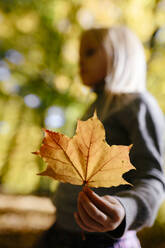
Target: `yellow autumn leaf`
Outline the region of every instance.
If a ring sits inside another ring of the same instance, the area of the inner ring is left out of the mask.
[[[47,169],[38,175],[48,176],[60,181],[73,184],[80,185],[84,184],[90,187],[106,187],[117,186],[121,184],[130,184],[123,179],[122,175],[131,169],[135,169],[131,162],[130,163],[129,153],[131,146],[114,145],[110,146],[105,142],[105,131],[103,125],[95,113],[93,116],[86,121],[78,121],[77,125],[76,134],[71,138],[59,133],[46,130],[44,130],[45,134],[40,150],[34,154],[40,155],[47,164]]]

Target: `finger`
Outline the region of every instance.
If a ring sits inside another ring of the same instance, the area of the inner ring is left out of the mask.
[[[74,213],[74,216],[77,223],[83,230],[90,232],[94,232],[94,231],[87,227],[82,221],[78,213]]]
[[[113,197],[111,197],[107,195],[102,198],[106,199],[104,200],[110,202],[111,205],[112,203],[112,211],[113,215],[111,217],[114,221],[118,221],[123,215],[123,219],[125,215],[125,210],[123,206],[122,206],[118,200]]]
[[[112,197],[108,195],[106,195],[105,194],[104,199],[108,201],[113,205],[119,204],[119,203],[116,199],[116,198],[112,196]]]
[[[110,202],[101,197],[93,191],[88,188],[89,187],[84,187],[83,191],[87,196],[93,203],[96,207],[105,213],[112,218],[112,217],[116,212],[116,206],[114,204],[110,204]]]
[[[90,217],[82,205],[80,201],[78,204],[78,213],[81,219],[85,226],[94,231],[98,231],[99,232],[103,231],[104,228],[102,224],[101,226],[101,224],[97,222],[97,219],[94,219]]]
[[[96,207],[86,195],[85,193],[81,192],[80,192],[79,196],[78,207],[81,206],[79,207],[83,208],[87,215],[96,222],[104,226],[107,221],[108,217],[107,215],[106,215]]]

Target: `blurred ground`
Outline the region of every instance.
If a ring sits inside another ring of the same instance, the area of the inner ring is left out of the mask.
[[[35,243],[43,233],[46,230],[51,226],[55,219],[55,209],[49,199],[45,197],[31,196],[24,196],[2,195],[1,193],[0,198],[0,248],[32,248]]]
[[[31,195],[21,196],[23,195],[16,195],[0,194],[0,248],[34,248],[35,243],[52,224],[55,220],[55,208],[48,197],[44,197]],[[163,214],[164,205],[162,205],[157,218],[154,225],[150,228],[145,228],[138,233],[139,238],[141,242],[142,248],[165,248],[165,232],[163,222],[164,224],[164,212]],[[162,223],[159,222],[161,218]],[[162,216],[162,218],[159,217]]]

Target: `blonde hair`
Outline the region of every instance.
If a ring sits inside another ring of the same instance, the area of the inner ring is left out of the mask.
[[[91,33],[95,37],[99,44],[102,44],[105,49],[106,54],[107,58],[107,75],[105,79],[105,90],[114,93],[134,93],[141,92],[145,91],[146,87],[146,62],[145,58],[144,49],[141,42],[133,32],[129,29],[124,26],[115,26],[117,27],[105,28],[94,28],[86,31],[86,33]]]
[[[146,91],[146,61],[143,47],[141,42],[135,34],[131,30],[124,26],[115,26],[117,27],[105,28],[94,28],[86,31],[85,33],[87,34],[91,33],[95,38],[99,44],[103,46],[105,50],[107,58],[107,73],[106,73],[104,89],[105,93],[105,98],[104,107],[99,114],[99,118],[103,121],[108,117],[109,113],[109,108],[111,108],[111,113],[122,107],[123,105],[128,103],[131,99],[135,97],[136,93],[140,93]],[[135,93],[133,94],[127,94],[129,93]]]
[[[142,92],[146,90],[146,63],[144,51],[143,47],[140,41],[132,31],[125,27],[111,27],[107,32],[106,38],[104,44],[108,56],[109,52],[108,45],[111,44],[113,53],[113,65],[111,69],[108,62],[107,67],[107,75],[105,80],[106,82],[106,88],[112,92],[121,93],[129,93]],[[107,63],[109,60],[110,54],[107,58]]]

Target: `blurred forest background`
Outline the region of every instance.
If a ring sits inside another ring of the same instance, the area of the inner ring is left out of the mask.
[[[36,176],[37,173],[43,170],[45,166],[39,158],[30,153],[36,151],[40,145],[43,137],[42,127],[65,133],[69,136],[73,135],[74,125],[94,99],[95,95],[82,85],[79,76],[78,60],[79,38],[82,30],[92,27],[124,24],[131,28],[141,40],[145,49],[148,68],[147,86],[149,90],[156,98],[163,112],[165,113],[165,0],[52,0],[0,0],[0,192],[8,194],[34,195],[50,195],[55,189],[57,183],[50,179]],[[162,247],[154,244],[152,232],[157,236],[157,243],[165,242],[165,204],[163,203],[154,226],[152,230],[144,230],[141,236],[141,240],[148,239],[153,244],[145,247]]]

